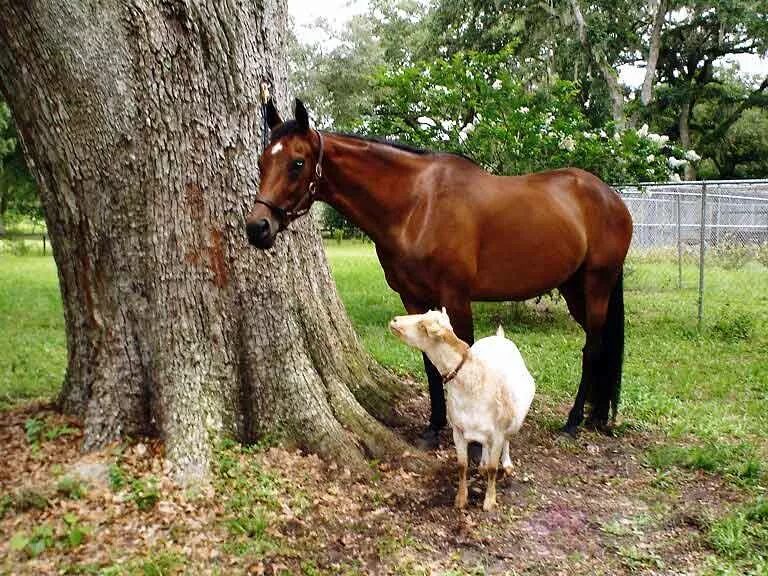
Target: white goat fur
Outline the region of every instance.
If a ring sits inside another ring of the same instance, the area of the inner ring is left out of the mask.
[[[495,335],[478,340],[471,348],[457,337],[453,331],[447,314],[444,309],[423,314],[395,317],[389,325],[393,333],[408,344],[425,352],[433,364],[445,376],[458,366],[466,353],[466,359],[455,377],[446,384],[448,419],[452,427],[459,467],[459,488],[456,498],[456,507],[466,507],[468,491],[466,476],[468,463],[467,446],[472,441],[482,444],[483,450],[481,470],[487,472],[488,482],[483,509],[492,509],[496,504],[495,481],[499,457],[506,473],[512,472],[508,438],[519,430],[527,414],[535,392],[535,384],[518,349],[513,342],[505,338],[501,325]]]

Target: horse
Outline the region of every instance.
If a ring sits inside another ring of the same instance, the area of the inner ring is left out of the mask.
[[[615,190],[592,174],[573,167],[517,176],[494,176],[464,156],[420,150],[403,144],[348,134],[319,131],[311,127],[306,107],[297,98],[293,118],[284,122],[271,99],[266,106],[266,122],[270,130],[268,143],[259,160],[260,190],[244,225],[249,243],[258,249],[270,249],[280,231],[309,210],[315,199],[329,204],[371,237],[388,285],[398,294],[408,315],[446,307],[457,336],[471,346],[474,341],[472,301],[522,301],[559,289],[571,315],[584,331],[581,380],[563,431],[573,437],[584,420],[585,402],[592,406],[586,424],[609,435],[616,417],[621,387],[624,341],[623,269],[632,234],[632,216]],[[430,421],[420,437],[422,447],[435,447],[446,417],[443,377],[424,354],[431,408]]]

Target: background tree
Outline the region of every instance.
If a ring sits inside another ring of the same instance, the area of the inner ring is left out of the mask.
[[[262,122],[258,97],[261,80],[273,81],[278,102],[287,102],[285,57],[287,21],[284,2],[187,1],[102,2],[97,5],[71,0],[31,2],[0,1],[0,87],[14,114],[24,149],[36,177],[59,274],[66,324],[69,363],[59,402],[65,411],[85,419],[85,447],[97,447],[126,435],[158,435],[165,439],[167,460],[180,479],[198,478],[207,472],[212,440],[229,434],[247,443],[269,432],[365,471],[363,452],[376,456],[402,449],[401,443],[357,402],[355,395],[378,416],[391,416],[389,400],[396,383],[364,354],[337,297],[318,234],[308,218],[296,223],[269,254],[247,248],[243,221],[257,191]]]
[[[23,215],[36,219],[42,217],[34,182],[29,174],[21,149],[18,143],[18,137],[10,110],[5,102],[0,101],[0,235],[5,232],[6,219],[11,213],[15,216]]]

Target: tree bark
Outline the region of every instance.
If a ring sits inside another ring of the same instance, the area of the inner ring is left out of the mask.
[[[682,103],[679,115],[678,124],[681,145],[686,149],[691,149],[690,124],[690,118],[692,109],[693,93],[693,81],[690,82],[689,89]],[[684,179],[691,181],[696,179],[696,172],[694,167],[689,162],[684,169]]]
[[[269,432],[364,471],[363,453],[381,457],[405,446],[358,403],[353,392],[379,416],[387,416],[399,384],[363,352],[336,293],[318,233],[309,218],[293,224],[269,253],[247,247],[243,221],[258,188],[257,160],[261,150],[260,81],[271,80],[278,100],[286,103],[285,32],[288,26],[284,3],[277,0],[244,3],[233,0],[109,0],[95,4],[81,0],[0,0],[0,86],[12,109],[31,169],[37,178],[60,281],[67,331],[68,367],[59,402],[65,411],[85,418],[85,449],[100,447],[125,435],[154,434],[164,438],[169,465],[181,481],[199,479],[207,474],[212,439],[229,434],[248,443]]]
[[[652,2],[657,2],[657,6],[650,37],[649,44],[649,50],[646,65],[646,70],[640,96],[641,102],[643,106],[648,106],[652,100],[654,79],[660,51],[661,43],[661,35],[667,9],[667,0],[652,0]]]
[[[611,112],[614,123],[617,130],[623,130],[626,125],[626,119],[624,111],[624,98],[617,72],[609,62],[603,50],[589,42],[587,31],[587,25],[581,10],[578,0],[568,0],[577,30],[579,41],[587,54],[597,67],[606,84],[611,102]]]

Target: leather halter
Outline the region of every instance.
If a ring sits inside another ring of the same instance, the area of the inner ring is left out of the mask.
[[[465,363],[470,353],[470,348],[467,348],[462,357],[458,365],[451,371],[447,374],[442,376],[442,383],[446,384],[455,378]]]
[[[297,202],[293,208],[289,209],[280,207],[269,201],[262,198],[259,193],[253,203],[265,205],[277,216],[279,223],[279,227],[278,232],[286,228],[292,221],[309,212],[311,206],[318,194],[319,184],[322,178],[322,164],[324,153],[324,144],[323,137],[320,131],[316,130],[315,131],[319,138],[319,152],[317,162],[315,166],[314,175],[308,187],[307,194]],[[304,204],[307,204],[302,208],[298,207]]]

